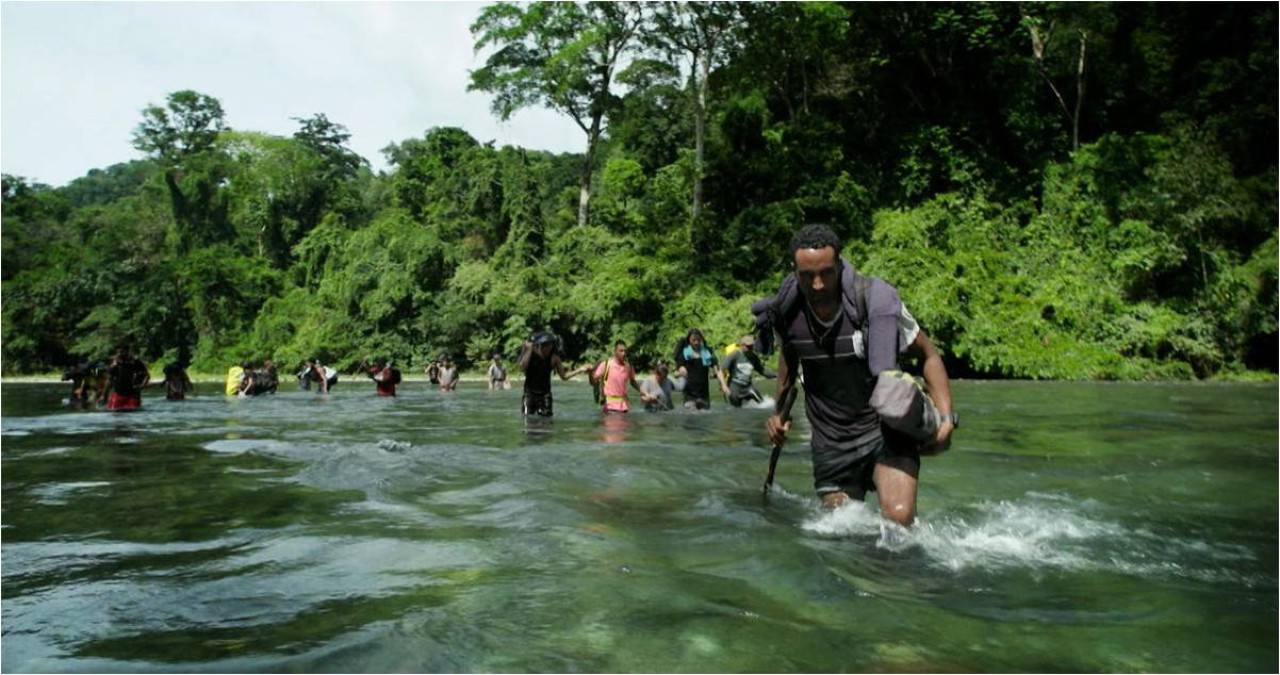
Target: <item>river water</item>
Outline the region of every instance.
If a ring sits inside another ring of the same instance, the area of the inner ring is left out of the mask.
[[[925,460],[920,484],[920,525],[911,532],[883,534],[875,508],[859,504],[822,514],[812,494],[805,422],[798,419],[769,503],[760,494],[768,456],[761,408],[601,417],[591,406],[589,388],[577,382],[557,384],[554,419],[522,420],[518,390],[491,392],[469,382],[450,395],[407,381],[397,399],[376,399],[370,383],[343,381],[328,398],[297,390],[248,400],[223,397],[212,382],[185,403],[148,397],[141,413],[85,412],[61,405],[62,386],[5,383],[2,388],[2,671],[7,672],[901,672],[1002,671],[1275,672],[1277,665],[1277,389],[1275,385],[999,383],[956,382],[953,389],[962,420],[952,452]]]

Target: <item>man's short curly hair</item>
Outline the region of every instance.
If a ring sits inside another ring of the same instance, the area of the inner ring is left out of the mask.
[[[838,259],[841,252],[841,242],[839,236],[828,226],[824,224],[811,224],[803,227],[793,236],[790,246],[790,252],[793,259],[797,251],[802,248],[817,249],[832,247]]]

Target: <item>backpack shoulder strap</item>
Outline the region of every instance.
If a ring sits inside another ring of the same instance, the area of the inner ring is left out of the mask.
[[[603,407],[608,399],[604,392],[604,388],[607,382],[610,368],[611,356],[604,361],[601,376],[594,382],[594,388],[597,404]]]
[[[852,288],[854,307],[856,311],[856,319],[863,328],[865,329],[869,322],[869,315],[867,303],[867,299],[873,281],[871,277],[865,276],[853,271],[853,288]]]

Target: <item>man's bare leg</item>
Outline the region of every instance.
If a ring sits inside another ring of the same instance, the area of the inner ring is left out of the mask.
[[[882,517],[903,526],[911,526],[916,518],[917,478],[902,470],[879,462],[875,467],[873,477],[880,504]]]

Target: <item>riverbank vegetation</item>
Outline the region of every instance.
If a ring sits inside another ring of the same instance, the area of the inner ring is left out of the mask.
[[[391,169],[380,173],[346,147],[347,129],[321,112],[300,120],[289,138],[230,128],[216,96],[183,90],[145,108],[132,140],[143,158],[106,167],[58,188],[3,176],[3,372],[44,372],[109,353],[113,344],[128,340],[149,362],[188,357],[200,371],[217,372],[235,360],[273,358],[286,370],[309,356],[350,370],[365,356],[384,354],[413,372],[442,351],[480,368],[494,351],[511,357],[529,333],[547,328],[562,335],[571,360],[599,355],[622,338],[645,367],[693,325],[722,347],[750,330],[749,302],[774,291],[786,270],[786,244],[801,223],[828,222],[840,232],[855,265],[896,285],[957,376],[1080,379],[1210,378],[1277,370],[1277,16],[1273,3],[1054,3],[706,3],[498,3],[486,7],[472,30],[484,64],[472,73],[471,88],[492,94],[495,116],[543,105],[573,118],[583,128],[583,153],[558,155],[479,142],[462,130],[424,123],[423,136],[391,142],[384,151]]]

